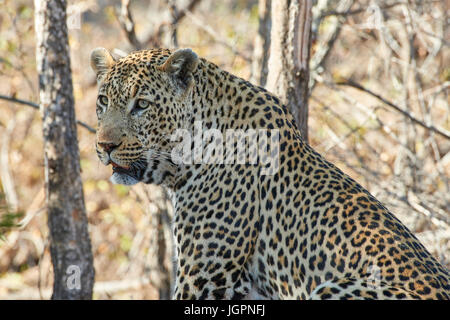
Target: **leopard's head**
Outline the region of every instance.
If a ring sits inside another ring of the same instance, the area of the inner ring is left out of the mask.
[[[161,184],[169,186],[173,184],[177,166],[172,159],[171,154],[176,142],[172,142],[170,138],[176,130],[184,127],[189,119],[189,113],[192,108],[192,90],[194,83],[193,75],[199,62],[197,55],[191,49],[181,49],[172,53],[168,50],[162,49],[139,51],[117,60],[104,48],[96,48],[91,54],[91,65],[97,76],[98,94],[96,105],[98,121],[96,140],[96,148],[98,156],[104,165],[112,164],[113,170],[111,181],[117,184],[132,185],[139,182]]]

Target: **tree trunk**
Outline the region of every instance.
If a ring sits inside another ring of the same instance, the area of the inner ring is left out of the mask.
[[[171,299],[174,284],[175,274],[175,265],[171,262],[175,262],[173,248],[171,224],[172,218],[171,209],[167,206],[168,202],[168,197],[165,190],[162,187],[155,185],[146,186],[148,204],[153,203],[159,210],[151,214],[151,222],[149,227],[152,231],[152,235],[149,246],[149,255],[148,266],[151,271],[150,277],[154,287],[159,290],[159,300],[167,300]]]
[[[271,0],[259,0],[258,7],[259,22],[258,31],[254,43],[254,49],[252,67],[251,71],[252,75],[250,81],[261,86],[265,86],[267,81],[268,69],[268,63],[270,44],[271,20]]]
[[[308,141],[308,118],[309,78],[309,67],[312,0],[278,0],[272,2],[272,23],[270,53],[269,62],[269,72],[267,82],[267,89],[280,97],[284,103],[288,106],[305,141]]]
[[[50,248],[54,274],[54,282],[52,299],[91,299],[94,281],[94,269],[81,179],[72,83],[68,39],[68,32],[66,22],[66,0],[35,0],[35,27],[37,38],[37,48],[36,55],[40,94],[40,108],[43,121],[44,154],[45,166],[46,198],[48,213],[48,223],[50,231]]]

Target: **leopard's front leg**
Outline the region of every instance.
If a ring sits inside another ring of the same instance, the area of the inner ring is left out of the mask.
[[[177,193],[177,199],[174,229],[177,257],[177,266],[174,299],[241,299],[248,295],[252,285],[248,269],[250,261],[253,255],[258,237],[260,220],[258,202],[241,201],[241,199],[251,199],[257,197],[257,185],[246,189],[224,184],[218,188],[216,183],[208,186],[203,183],[194,197],[185,195],[181,192]],[[213,191],[207,194],[201,191],[205,188]]]
[[[247,270],[247,264],[253,250],[253,245],[251,237],[245,237],[242,233],[251,233],[251,228],[232,231],[223,226],[217,228],[215,235],[210,230],[210,223],[205,222],[201,227],[187,226],[187,230],[192,229],[192,233],[186,232],[186,228],[179,230],[184,236],[179,237],[177,248],[177,266],[174,299],[241,299],[249,293],[251,285]]]
[[[185,264],[183,268],[179,264],[180,269],[177,272],[174,295],[173,299],[186,299],[231,300],[242,299],[247,296],[250,290],[251,284],[247,276],[243,267],[232,263],[230,264],[226,263],[221,259],[213,259],[213,263],[210,259],[206,264],[199,262],[194,262],[190,260],[193,264],[190,268]],[[179,261],[184,261],[184,258]]]

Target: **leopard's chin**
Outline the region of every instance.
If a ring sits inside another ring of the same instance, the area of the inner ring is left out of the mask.
[[[138,180],[134,177],[125,173],[117,172],[113,172],[112,176],[110,177],[110,181],[114,184],[128,185],[129,186],[137,184],[137,183],[141,181]]]

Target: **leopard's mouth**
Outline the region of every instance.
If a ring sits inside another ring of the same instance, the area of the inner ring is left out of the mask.
[[[129,170],[130,172],[130,166],[123,166],[119,165],[116,163],[112,161],[110,161],[111,166],[112,164],[113,172],[125,173],[126,174]]]
[[[117,176],[127,176],[137,181],[141,181],[144,175],[147,165],[145,161],[139,160],[134,162],[127,166],[122,166],[118,164],[113,161],[110,161],[111,166],[112,164],[113,176],[119,177]]]

